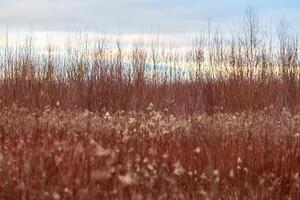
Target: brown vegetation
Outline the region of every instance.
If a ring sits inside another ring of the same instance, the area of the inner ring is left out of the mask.
[[[129,113],[119,112],[114,115],[78,111],[65,111],[57,109],[32,112],[26,109],[13,108],[0,111],[1,145],[0,164],[0,195],[2,199],[299,199],[300,173],[300,117],[298,113],[293,115],[290,111],[274,112],[272,108],[251,113],[202,115],[182,116],[176,117],[172,115],[153,111],[151,104],[146,113]]]
[[[119,40],[114,47],[104,40],[95,41],[91,42],[87,40],[82,46],[71,46],[72,40],[67,45],[65,53],[57,53],[58,50],[51,45],[47,46],[47,53],[41,55],[34,51],[33,45],[29,39],[24,46],[15,49],[1,48],[0,75],[0,108],[14,104],[24,107],[41,109],[48,105],[55,106],[58,101],[63,109],[79,108],[94,111],[108,110],[114,112],[119,110],[130,111],[139,111],[146,107],[150,102],[160,109],[170,108],[174,113],[205,113],[212,114],[219,111],[228,112],[258,110],[271,106],[281,109],[285,107],[296,111],[299,107],[300,98],[298,45],[297,40],[288,30],[286,22],[282,22],[276,42],[266,37],[262,38],[257,31],[255,18],[248,16],[246,33],[241,36],[232,36],[232,38],[224,38],[216,33],[213,39],[204,37],[196,42],[187,50],[181,50],[177,48],[167,48],[154,40],[150,46],[142,42],[132,45],[128,51]]]
[[[121,42],[117,40],[116,47],[111,47],[103,40],[94,43],[86,42],[83,47],[79,46],[72,47],[70,42],[66,52],[58,54],[52,45],[48,45],[46,54],[36,53],[29,39],[21,48],[0,48],[0,199],[211,199],[300,199],[299,187],[300,181],[300,116],[299,112],[300,100],[300,77],[297,39],[288,30],[286,21],[282,22],[278,32],[278,41],[273,43],[272,38],[262,37],[259,31],[258,20],[250,10],[245,18],[245,25],[242,36],[228,38],[222,37],[218,34],[200,39],[188,50],[162,48],[159,43],[154,42],[149,46],[142,43],[132,46],[130,51],[122,47]]]

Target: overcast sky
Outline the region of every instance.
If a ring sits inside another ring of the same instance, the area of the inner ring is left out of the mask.
[[[108,33],[114,33],[119,31],[131,33],[136,33],[159,30],[160,33],[172,33],[199,32],[206,25],[209,18],[211,18],[212,23],[221,26],[235,26],[240,21],[247,6],[252,5],[257,11],[262,21],[275,21],[275,23],[284,15],[293,24],[297,25],[300,21],[300,13],[299,15],[300,4],[300,0],[0,0],[0,24],[2,28],[7,25],[11,28],[16,28],[25,29],[30,27],[34,29],[65,30],[73,29],[96,30]]]

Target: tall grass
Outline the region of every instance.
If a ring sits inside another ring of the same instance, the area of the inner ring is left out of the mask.
[[[287,22],[283,20],[278,30],[278,39],[262,37],[257,19],[250,10],[245,19],[244,31],[238,36],[222,37],[220,33],[204,35],[196,40],[189,49],[171,48],[166,47],[155,40],[149,46],[142,41],[123,47],[121,40],[117,40],[114,45],[104,39],[91,42],[87,39],[80,45],[71,45],[79,42],[71,39],[67,45],[65,53],[57,53],[61,49],[56,49],[50,44],[46,47],[47,51],[42,55],[33,48],[33,42],[29,39],[20,48],[2,48],[0,67],[1,74],[0,83],[1,108],[14,104],[31,108],[42,108],[48,105],[54,106],[59,102],[60,106],[65,109],[76,108],[87,109],[91,111],[108,110],[114,111],[121,110],[140,110],[146,107],[151,102],[159,109],[167,108],[177,112],[184,113],[205,112],[211,114],[221,109],[225,112],[230,112],[250,110],[258,110],[272,105],[279,108],[287,107],[293,110],[299,108],[299,68],[298,43],[297,39],[288,28]]]
[[[102,114],[76,110],[68,111],[47,108],[33,112],[27,109],[14,107],[2,110],[0,114],[0,148],[0,199],[7,199],[191,199],[299,199],[300,173],[300,113],[293,114],[287,109],[279,112],[271,108],[260,111],[244,113],[182,116],[176,116],[155,111],[150,104],[146,112],[140,113],[132,112],[128,113],[120,112],[113,114]]]

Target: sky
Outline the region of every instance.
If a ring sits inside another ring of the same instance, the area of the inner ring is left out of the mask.
[[[300,0],[0,0],[0,25],[2,29],[8,27],[12,29],[57,30],[57,31],[78,30],[89,30],[107,33],[115,33],[119,32],[132,33],[144,33],[148,32],[171,33],[187,33],[200,32],[208,23],[209,18],[212,25],[219,27],[234,28],[240,23],[247,7],[251,5],[257,12],[260,19],[267,23],[277,23],[282,16],[285,16],[291,24],[297,25],[300,20]]]

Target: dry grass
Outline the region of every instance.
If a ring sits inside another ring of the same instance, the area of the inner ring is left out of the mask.
[[[120,110],[129,111],[139,111],[146,107],[151,101],[160,110],[167,108],[174,113],[190,114],[195,113],[205,113],[212,114],[220,111],[227,112],[258,110],[271,106],[281,109],[285,107],[295,111],[299,110],[300,95],[298,46],[297,40],[286,36],[286,40],[280,39],[269,47],[265,45],[269,41],[263,40],[258,44],[248,44],[248,39],[238,38],[224,39],[217,34],[212,42],[202,39],[186,50],[182,50],[175,48],[163,48],[163,45],[154,43],[150,47],[142,42],[124,48],[119,40],[113,45],[109,42],[104,40],[83,42],[83,46],[67,47],[65,53],[58,54],[56,49],[50,45],[46,47],[47,53],[41,55],[36,52],[30,39],[21,47],[15,49],[3,48],[0,52],[0,109],[14,104],[33,109],[43,109],[46,105],[55,106],[59,101],[61,108],[68,109],[78,108],[83,110],[98,111],[105,110],[113,112]],[[78,43],[75,39],[74,43]]]
[[[64,111],[58,108],[35,111],[14,107],[0,111],[1,145],[0,164],[0,195],[2,199],[299,199],[300,173],[300,113],[291,114],[287,109],[280,112],[275,112],[270,109],[254,112],[246,113],[182,116],[175,117],[174,115],[153,111],[151,104],[147,112],[139,113],[133,112],[129,113],[119,112],[113,114],[76,111]]]

